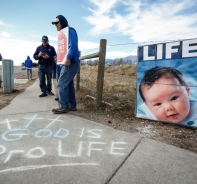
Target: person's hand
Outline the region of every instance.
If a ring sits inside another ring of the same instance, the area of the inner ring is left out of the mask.
[[[39,52],[38,57],[42,56],[42,52]]]
[[[46,54],[41,56],[45,59],[48,59],[50,57]]]
[[[71,63],[72,62],[68,59],[67,58],[64,64],[65,66],[69,66]]]

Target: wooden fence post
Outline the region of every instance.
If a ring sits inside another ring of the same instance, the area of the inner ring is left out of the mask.
[[[105,39],[101,39],[100,41],[99,58],[98,67],[97,84],[97,88],[96,105],[98,109],[101,106],[102,102],[102,97],[104,80],[104,76],[105,62],[106,52],[106,48],[107,40]]]

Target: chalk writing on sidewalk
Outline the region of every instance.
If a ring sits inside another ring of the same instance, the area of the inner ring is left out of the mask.
[[[108,134],[107,130],[97,128],[93,128],[76,126],[69,126],[69,122],[65,122],[61,116],[53,116],[53,118],[47,119],[38,114],[36,114],[18,119],[6,119],[0,121],[1,127],[0,138],[0,161],[1,165],[0,169],[0,173],[14,171],[20,171],[34,169],[40,169],[48,167],[79,166],[97,166],[102,158],[102,156],[112,157],[120,157],[126,155],[127,142],[123,141],[120,137],[120,140],[112,140]],[[59,160],[67,162],[62,164],[56,163],[48,164],[46,161],[48,157],[53,157],[55,162]],[[16,163],[20,163],[17,158],[24,159],[23,163],[27,162],[26,165],[16,167]],[[2,169],[3,164],[10,166],[11,167]],[[94,159],[94,163],[90,161]],[[15,162],[14,166],[11,165]]]

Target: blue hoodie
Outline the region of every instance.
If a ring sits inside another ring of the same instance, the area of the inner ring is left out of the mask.
[[[67,55],[67,60],[68,58],[71,62],[72,63],[78,63],[80,62],[79,57],[80,57],[79,53],[78,44],[78,36],[76,30],[73,28],[69,27],[69,47]],[[68,22],[64,16],[60,15],[59,15],[55,18],[58,18],[62,27],[62,29],[68,27]]]
[[[28,55],[27,58],[25,61],[25,66],[26,68],[30,68],[31,69],[33,64],[32,61]]]

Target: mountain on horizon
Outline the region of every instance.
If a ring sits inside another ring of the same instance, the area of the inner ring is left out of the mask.
[[[129,55],[131,56],[127,56],[122,58],[111,59],[107,59],[105,60],[105,64],[110,65],[114,65],[118,63],[122,63],[121,62],[124,64],[133,64],[137,62],[137,56]]]
[[[122,64],[120,63],[125,64],[133,64],[137,62],[137,56],[129,55],[131,56],[127,56],[122,58],[120,57],[121,58],[112,59],[108,58],[105,60],[105,64],[108,65],[113,65]],[[82,64],[95,65],[96,62],[97,64],[98,60],[99,59],[92,59],[88,60],[82,60]]]

